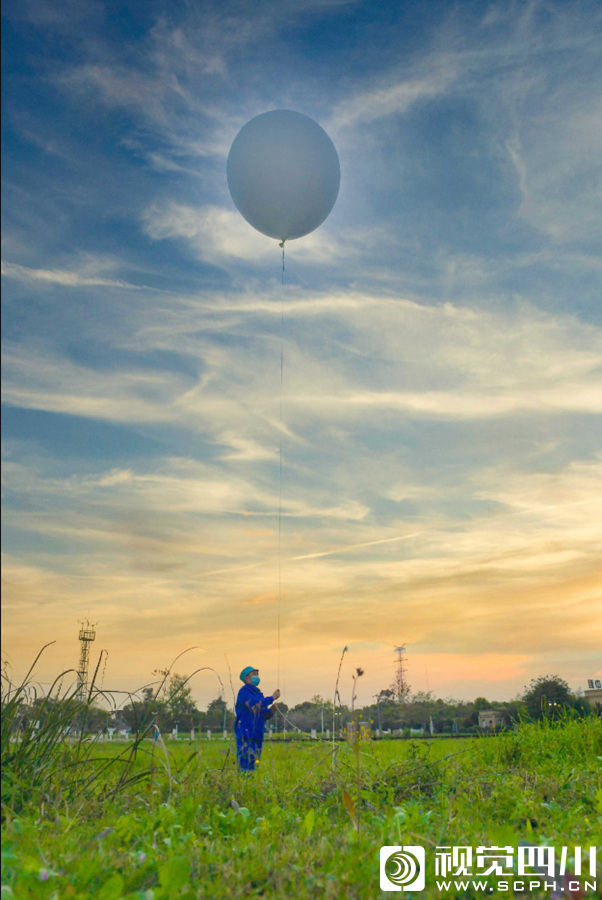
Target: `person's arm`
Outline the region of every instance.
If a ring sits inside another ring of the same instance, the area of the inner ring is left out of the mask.
[[[277,688],[273,695],[273,696],[262,698],[262,708],[266,708],[275,702],[280,696],[280,690]]]

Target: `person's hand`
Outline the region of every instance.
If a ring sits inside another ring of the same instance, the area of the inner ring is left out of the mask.
[[[276,700],[281,696],[281,693],[279,689],[276,689],[276,690],[273,695],[273,699]]]

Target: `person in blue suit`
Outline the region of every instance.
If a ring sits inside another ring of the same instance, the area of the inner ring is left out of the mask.
[[[266,720],[274,714],[274,702],[281,696],[278,688],[272,696],[264,697],[258,686],[260,682],[258,671],[255,667],[247,666],[241,671],[240,676],[243,685],[239,691],[236,703],[236,717],[235,730],[237,749],[237,759],[241,771],[246,772],[253,771],[261,755]]]

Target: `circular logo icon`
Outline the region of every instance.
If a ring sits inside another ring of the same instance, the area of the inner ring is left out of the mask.
[[[415,881],[419,873],[420,864],[415,855],[406,851],[398,851],[391,854],[386,861],[385,868],[386,875],[391,882],[399,887]]]

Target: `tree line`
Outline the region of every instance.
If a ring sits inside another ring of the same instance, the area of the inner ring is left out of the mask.
[[[271,729],[277,733],[294,731],[342,734],[353,718],[373,733],[410,734],[420,732],[436,734],[459,734],[479,731],[479,712],[488,709],[504,710],[504,718],[498,727],[510,727],[519,720],[559,719],[568,715],[582,717],[602,713],[602,708],[590,706],[581,694],[572,693],[566,681],[556,675],[533,679],[521,696],[509,701],[490,701],[483,696],[471,701],[436,698],[432,692],[397,692],[392,687],[381,690],[372,703],[354,711],[348,705],[337,703],[317,695],[292,707],[280,702],[276,705],[276,714],[270,722]],[[222,695],[213,699],[203,711],[196,706],[187,676],[172,673],[157,693],[151,686],[143,689],[140,697],[132,699],[117,711],[106,710],[95,702],[87,707],[85,722],[74,721],[74,731],[80,726],[90,733],[106,732],[110,728],[136,733],[154,726],[163,734],[176,730],[180,734],[208,729],[214,732],[232,731],[236,717]],[[46,700],[39,698],[23,711],[23,716],[34,720],[43,708],[46,715],[50,708]]]
[[[501,727],[508,727],[520,720],[558,719],[568,715],[583,717],[601,712],[589,705],[582,695],[572,693],[566,681],[555,675],[533,679],[520,697],[509,701],[491,701],[481,696],[472,701],[436,698],[432,692],[395,692],[394,687],[381,690],[373,703],[359,710],[358,720],[372,731],[410,733],[420,731],[437,734],[469,733],[479,730],[479,711],[491,709],[503,710],[505,714]],[[294,706],[287,714],[288,721],[304,731],[313,730],[322,731],[324,727],[331,729],[334,720],[336,730],[343,729],[352,716],[351,708],[344,705],[333,707],[332,701],[315,696],[310,700]]]

